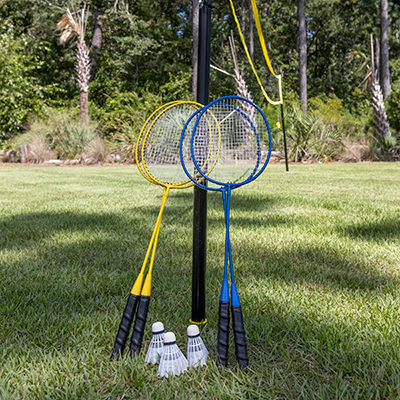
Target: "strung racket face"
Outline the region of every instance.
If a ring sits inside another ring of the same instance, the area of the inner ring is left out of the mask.
[[[174,102],[171,102],[163,105],[153,112],[150,116],[146,121],[142,128],[138,137],[135,149],[135,155],[136,163],[141,174],[148,180],[153,183],[157,183],[147,174],[143,166],[142,153],[142,148],[144,139],[146,136],[155,119],[166,109],[175,104],[179,102],[177,101]]]
[[[199,184],[194,175],[194,171],[198,171],[201,176],[209,182],[204,187],[210,190],[218,190],[222,187],[229,186],[233,188],[240,186],[253,180],[259,176],[265,168],[269,160],[271,151],[271,134],[268,122],[265,116],[259,108],[249,100],[235,96],[228,96],[216,100],[200,110],[197,115],[190,137],[186,128],[182,135],[182,149],[189,147],[191,152],[181,152],[183,167],[191,180]],[[211,114],[214,118],[218,129],[212,129],[212,124],[206,122]],[[212,164],[213,168],[207,168],[204,163]]]
[[[140,154],[138,158],[147,179],[163,186],[168,186],[174,188],[182,188],[190,186],[193,184],[182,169],[179,150],[182,129],[190,117],[201,108],[200,104],[193,102],[176,102],[165,107],[150,121],[147,129],[143,133],[143,137],[138,140],[138,146],[137,150]]]

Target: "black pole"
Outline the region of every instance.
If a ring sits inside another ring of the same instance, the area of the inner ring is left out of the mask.
[[[193,236],[193,253],[192,276],[192,315],[191,319],[193,322],[200,323],[205,321],[205,283],[206,261],[206,241],[207,219],[207,191],[196,186],[195,185],[194,190]],[[209,102],[210,53],[211,29],[211,0],[203,1],[199,14],[199,36],[198,59],[197,103],[198,102],[206,106]]]
[[[281,112],[282,124],[284,143],[284,147],[285,159],[286,169],[287,173],[289,171],[288,162],[287,145],[286,141],[285,124],[284,117],[283,104],[281,104]]]

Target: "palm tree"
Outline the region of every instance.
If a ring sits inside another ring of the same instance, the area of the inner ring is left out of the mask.
[[[384,97],[383,96],[381,86],[379,82],[379,72],[374,62],[375,58],[373,44],[373,37],[371,34],[371,57],[367,56],[366,54],[359,51],[353,50],[350,51],[347,57],[348,61],[351,62],[357,60],[359,64],[357,72],[363,79],[359,86],[364,91],[371,90],[371,101],[373,108],[375,125],[375,129],[379,136],[382,146],[387,141],[391,142],[391,133],[385,109]]]
[[[59,39],[60,44],[64,44],[73,38],[77,37],[76,48],[76,60],[75,65],[76,79],[78,84],[80,97],[80,119],[83,124],[88,124],[89,120],[88,101],[88,95],[91,65],[88,47],[85,42],[85,35],[87,23],[88,9],[85,4],[81,11],[76,11],[73,7],[72,12],[67,8],[67,12],[57,24],[58,29],[63,30]]]

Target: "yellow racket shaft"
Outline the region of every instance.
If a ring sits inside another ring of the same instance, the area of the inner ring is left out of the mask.
[[[168,196],[169,194],[170,188],[169,186],[164,188],[162,204],[161,205],[160,211],[159,218],[157,222],[158,225],[156,234],[154,238],[153,249],[151,256],[149,268],[144,285],[143,286],[141,293],[142,296],[150,296],[151,292],[152,269],[153,269],[156,250],[159,235],[159,231],[164,207]]]
[[[151,252],[152,253],[149,270],[150,276],[150,288],[151,286],[151,271],[153,267],[155,252],[159,234],[163,211],[170,191],[170,187],[164,187],[162,200],[160,209],[152,235],[146,254],[141,270],[131,290],[131,294],[137,295],[144,294],[142,290],[142,285],[144,276],[144,272]],[[146,281],[143,290],[146,285],[147,280],[146,276]],[[149,293],[150,296],[150,290]]]

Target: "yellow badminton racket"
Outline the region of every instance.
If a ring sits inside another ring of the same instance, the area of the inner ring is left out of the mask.
[[[149,182],[163,186],[163,194],[159,213],[141,270],[133,286],[127,301],[111,355],[111,359],[117,359],[123,354],[134,316],[136,311],[136,317],[130,347],[130,353],[132,357],[140,351],[148,312],[151,291],[152,273],[161,220],[166,201],[171,188],[178,189],[185,188],[194,185],[181,168],[179,150],[181,133],[183,128],[190,116],[198,111],[202,107],[199,103],[178,101],[163,106],[158,109],[148,118],[139,135],[135,151],[136,161],[140,172]],[[150,257],[149,269],[143,286],[144,273]]]

